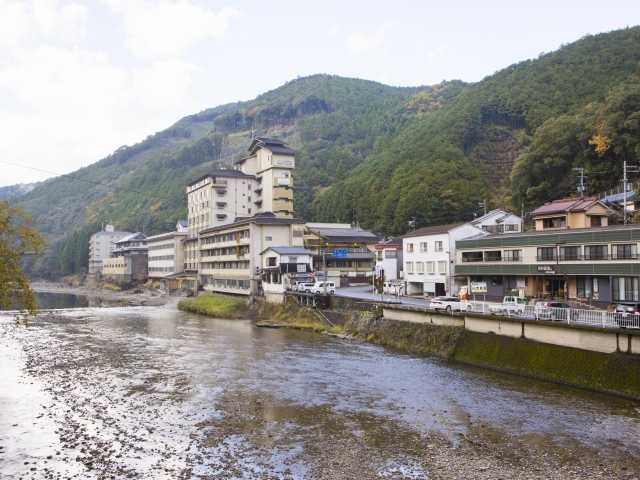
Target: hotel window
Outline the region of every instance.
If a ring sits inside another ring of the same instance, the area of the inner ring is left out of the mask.
[[[503,254],[503,260],[506,262],[520,262],[522,259],[522,255],[521,250],[505,250]]]
[[[416,272],[419,274],[424,274],[424,262],[416,262]]]
[[[413,243],[407,243],[406,249],[408,253],[412,253],[414,251],[414,247]]]
[[[581,247],[577,246],[561,246],[560,249],[560,260],[579,260],[581,256],[580,253]]]
[[[556,259],[556,247],[537,247],[537,261],[551,261]]]
[[[502,252],[499,250],[495,251],[488,251],[484,252],[484,260],[488,262],[498,262],[502,260]]]
[[[428,251],[428,242],[420,242],[420,252],[422,252],[424,253]]]
[[[637,254],[636,244],[617,244],[612,246],[612,259],[635,259]]]
[[[585,260],[603,260],[607,258],[608,254],[608,245],[588,245],[584,247],[585,253]]]
[[[435,249],[434,247],[435,252],[442,252],[443,250],[443,242],[441,241],[435,241],[434,243]]]
[[[431,261],[427,261],[429,262],[426,262],[426,270],[428,274],[434,274],[435,272],[435,262]]]
[[[473,251],[469,252],[462,252],[462,262],[464,263],[481,262],[483,261],[483,252],[481,251]]]
[[[272,236],[265,236],[265,241],[272,241]]]
[[[413,273],[413,262],[406,262],[406,270],[409,274]]]
[[[639,281],[638,277],[612,277],[613,286],[613,301],[637,301],[640,299],[639,290]]]
[[[446,274],[447,272],[447,262],[445,261],[438,261],[438,273],[441,274]]]

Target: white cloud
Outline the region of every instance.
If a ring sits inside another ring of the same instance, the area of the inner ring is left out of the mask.
[[[355,55],[373,53],[380,50],[383,46],[385,42],[386,26],[383,26],[372,32],[354,32],[349,35],[346,40],[345,45],[350,54]]]
[[[34,0],[30,1],[12,0],[0,0],[0,47],[13,47],[26,42],[34,42],[44,39],[51,42],[64,43],[75,43],[81,40],[86,34],[86,23],[88,11],[84,5],[71,1],[49,0]]]
[[[239,11],[234,8],[226,7],[217,12],[196,4],[190,0],[103,0],[122,18],[127,36],[127,44],[132,53],[141,58],[150,59],[174,56],[182,53],[199,42],[209,39],[219,39],[223,37],[232,18],[238,15]]]

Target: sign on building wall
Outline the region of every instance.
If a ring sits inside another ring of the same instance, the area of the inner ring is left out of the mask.
[[[487,283],[485,282],[472,282],[471,281],[470,286],[471,293],[487,293]]]

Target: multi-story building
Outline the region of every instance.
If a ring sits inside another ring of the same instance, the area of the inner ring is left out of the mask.
[[[605,227],[552,229],[463,240],[457,242],[456,273],[466,282],[482,285],[488,299],[499,299],[508,294],[539,298],[562,298],[599,304],[607,304],[620,301],[640,301],[639,287],[640,267],[638,260],[638,246],[640,242],[640,225],[619,225]]]
[[[313,252],[314,258],[314,270],[318,278],[325,277],[336,282],[339,287],[354,284],[367,283],[375,268],[375,261],[374,246],[378,241],[378,237],[371,232],[349,224],[331,223],[306,223],[305,228],[304,243],[305,247]]]
[[[490,232],[501,234],[508,232],[521,232],[522,224],[520,217],[502,210],[494,210],[468,223],[457,223],[445,225],[424,227],[409,233],[403,237],[403,248],[404,278],[407,286],[406,290],[408,295],[456,295],[462,286],[466,285],[466,281],[456,278],[456,242],[465,238],[486,236]]]
[[[180,272],[184,271],[184,241],[187,236],[187,230],[182,222],[178,222],[175,231],[160,234],[152,236],[146,238],[148,253],[148,277],[151,279],[161,279]]]
[[[101,273],[103,262],[111,256],[115,246],[115,242],[131,234],[131,232],[115,230],[114,226],[107,224],[103,230],[96,233],[90,237],[89,246],[88,273],[94,275]]]
[[[458,239],[486,235],[481,229],[468,223],[451,224],[423,227],[407,234],[403,238],[404,279],[406,283],[406,291],[408,295],[423,295],[435,296],[449,294],[454,294],[459,286],[454,284],[454,272],[455,244]]]
[[[253,191],[256,184],[255,177],[244,173],[238,170],[226,169],[218,169],[193,181],[186,187],[188,210],[188,231],[190,239],[197,237],[199,231],[211,227],[220,226],[234,222],[237,217],[246,217],[256,213],[257,209],[253,203]]]
[[[205,290],[233,293],[247,295],[258,294],[261,275],[262,258],[261,253],[269,247],[302,247],[304,222],[294,218],[279,217],[270,212],[264,212],[247,218],[243,218],[227,225],[210,227],[199,232],[199,282]]]
[[[260,137],[253,140],[249,148],[249,155],[236,162],[242,172],[255,178],[253,201],[257,212],[272,212],[278,216],[293,217],[294,213],[293,200],[293,173],[295,169],[295,152],[280,140],[269,138]]]
[[[122,284],[138,283],[146,281],[148,275],[147,266],[148,268],[146,236],[140,232],[131,234],[116,241],[112,256],[103,262],[102,273],[104,277],[117,283]]]
[[[402,278],[403,259],[402,242],[402,237],[396,237],[378,243],[374,245],[376,256],[376,262],[375,267],[376,275],[380,276],[383,272],[385,280],[398,280]]]

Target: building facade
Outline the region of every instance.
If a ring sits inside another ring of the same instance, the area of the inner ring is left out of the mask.
[[[639,292],[640,262],[638,262],[638,245],[640,241],[640,225],[618,225],[583,229],[546,230],[457,241],[456,273],[468,283],[480,283],[486,286],[488,299],[499,299],[508,294],[537,298],[560,298],[601,305],[625,301],[640,301]]]
[[[451,295],[457,292],[459,286],[454,283],[455,268],[454,264],[455,252],[455,242],[460,239],[469,237],[487,235],[480,228],[463,223],[424,227],[403,236],[404,279],[406,283],[406,291],[408,295],[426,295],[430,296]]]
[[[103,277],[116,283],[123,285],[134,283],[138,283],[146,281],[148,276],[148,267],[146,237],[144,234],[138,232],[129,235],[117,241],[111,257],[105,260],[103,264],[102,273]]]
[[[242,219],[227,225],[205,229],[199,233],[199,284],[206,290],[256,296],[259,292],[262,262],[261,252],[270,247],[303,247],[303,221],[293,218],[282,218],[268,211],[251,217]]]
[[[606,204],[595,197],[586,197],[582,198],[566,198],[549,202],[537,208],[531,212],[535,226],[535,231],[542,231],[572,229],[594,228],[605,227],[609,225],[608,218],[613,212]]]
[[[304,242],[305,247],[313,252],[314,259],[313,268],[317,277],[326,278],[335,282],[339,286],[368,283],[375,269],[375,251],[374,246],[378,241],[378,236],[366,230],[346,224],[326,223],[307,223],[305,227]]]
[[[253,140],[249,148],[249,155],[236,162],[241,172],[254,178],[253,201],[256,213],[272,212],[277,216],[293,218],[294,214],[293,197],[293,175],[295,168],[295,152],[283,142],[277,139],[260,137]]]
[[[402,278],[403,261],[402,238],[398,237],[377,243],[374,246],[376,258],[375,268],[376,276],[379,277],[383,274],[386,281],[399,280]]]
[[[115,247],[115,242],[131,234],[131,232],[115,230],[114,226],[107,224],[103,230],[94,234],[90,237],[89,246],[88,273],[91,275],[101,274],[102,270],[103,262],[111,256]]]
[[[305,281],[310,281],[312,277],[313,252],[302,247],[279,247],[269,247],[261,253],[262,261],[261,275],[262,277],[262,289],[266,300],[272,303],[282,303],[284,300],[284,295],[285,291],[295,285],[296,282]]]
[[[152,236],[146,238],[148,255],[148,277],[151,279],[161,279],[180,272],[184,271],[184,241],[189,234],[179,221],[175,231],[160,234]]]

